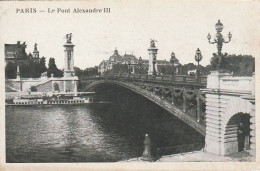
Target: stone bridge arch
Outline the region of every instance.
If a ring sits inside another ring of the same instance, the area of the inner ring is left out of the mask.
[[[206,127],[205,148],[207,152],[213,153],[219,155],[227,155],[233,153],[238,152],[238,148],[237,129],[235,125],[239,124],[238,122],[234,124],[234,120],[235,116],[241,114],[250,120],[250,148],[255,150],[255,108],[254,85],[254,77],[234,77],[225,73],[213,73],[208,76],[208,82],[210,83],[204,91],[206,94]]]
[[[234,115],[233,115],[228,122],[225,128],[224,139],[224,149],[225,154],[230,154],[242,151],[245,149],[249,149],[249,145],[250,141],[249,139],[250,135],[250,114],[248,113],[238,113]]]
[[[250,122],[250,114],[253,109],[253,105],[249,100],[245,99],[244,99],[240,96],[225,96],[220,99],[225,99],[226,106],[223,106],[223,112],[221,124],[221,135],[224,146],[221,153],[225,155],[230,154],[241,151],[240,149],[239,151],[239,146],[241,142],[239,139],[238,130],[239,132],[239,123],[244,123],[242,124],[248,126],[248,129],[250,129],[250,124],[245,123],[248,118],[248,122]],[[244,120],[239,119],[239,118],[243,118]]]
[[[123,87],[135,92],[136,93],[144,97],[153,102],[161,107],[165,110],[172,114],[197,131],[202,135],[205,136],[206,130],[205,125],[203,125],[192,118],[183,111],[176,107],[170,103],[163,100],[159,97],[153,94],[154,93],[149,93],[146,91],[145,91],[140,87],[132,83],[128,82],[121,81],[115,80],[108,80],[102,79],[104,80],[96,80],[87,82],[87,84],[84,89],[86,91],[91,90],[89,89],[93,88],[98,85],[106,83],[113,84],[115,84]]]
[[[248,100],[244,99],[240,97],[232,97],[232,96],[228,98],[230,99],[226,99],[226,101],[228,101],[226,105],[223,109],[225,110],[224,112],[222,124],[222,130],[224,130],[224,128],[228,123],[233,116],[240,113],[246,114],[250,116],[250,112],[251,112],[253,108],[253,104]]]

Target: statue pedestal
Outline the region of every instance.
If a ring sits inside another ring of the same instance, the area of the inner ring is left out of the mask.
[[[211,71],[211,74],[208,75],[207,80],[207,88],[210,89],[219,89],[220,87],[220,78],[225,77],[233,76],[231,74],[225,71]]]
[[[149,64],[148,75],[153,75],[154,71],[155,68],[155,72],[158,73],[157,65],[157,61],[154,65],[153,63],[154,59],[156,60],[157,53],[158,49],[155,47],[151,47],[148,49],[149,55]]]

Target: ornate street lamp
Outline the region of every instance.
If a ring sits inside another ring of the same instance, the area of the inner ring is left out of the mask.
[[[138,62],[140,67],[140,77],[141,79],[142,69],[142,59],[140,55]]]
[[[196,60],[198,64],[197,65],[197,75],[198,81],[200,76],[199,63],[202,59],[202,55],[200,50],[199,47],[196,51],[195,58],[195,62]]]
[[[131,62],[129,58],[128,65],[128,76],[130,76],[130,70]]]
[[[175,54],[173,51],[171,54],[170,62],[172,65],[172,70],[173,68],[172,75],[172,79],[174,80],[175,73],[175,69],[174,64],[179,61],[178,60],[175,56]]]
[[[209,32],[207,36],[207,37],[210,44],[215,44],[216,42],[217,46],[218,54],[217,52],[218,57],[215,57],[219,59],[215,62],[217,64],[215,64],[217,68],[218,69],[223,69],[224,66],[220,65],[223,63],[223,56],[221,52],[222,50],[223,43],[229,43],[231,40],[232,36],[231,32],[229,32],[228,37],[229,40],[228,41],[224,41],[226,40],[224,39],[222,34],[221,33],[224,27],[222,23],[221,23],[219,19],[217,24],[216,22],[215,28],[217,32],[215,35],[214,40],[213,42],[209,41],[211,40],[211,36]],[[212,62],[214,63],[213,60]]]

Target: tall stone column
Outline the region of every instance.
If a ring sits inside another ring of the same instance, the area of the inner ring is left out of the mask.
[[[158,72],[156,59],[157,57],[157,52],[158,50],[155,45],[154,40],[151,40],[150,44],[150,48],[148,49],[149,55],[149,66],[148,75],[153,75],[155,69],[155,73],[157,73]],[[155,62],[155,64],[152,63]]]
[[[64,73],[64,77],[74,76],[75,73],[74,68],[74,49],[73,49],[75,45],[72,44],[71,39],[72,34],[71,33],[66,35],[67,41],[64,45]]]
[[[74,65],[74,46],[71,41],[72,36],[71,32],[70,34],[67,34],[66,37],[67,40],[65,44],[64,45],[64,80],[64,92],[68,91],[72,91],[75,95],[79,94],[77,92],[77,84],[78,78],[79,77],[75,76]],[[67,85],[71,85],[73,87],[70,87],[67,91]]]

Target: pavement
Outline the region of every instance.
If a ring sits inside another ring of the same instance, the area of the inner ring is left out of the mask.
[[[255,157],[251,155],[249,151],[245,151],[236,153],[226,156],[221,156],[208,153],[201,151],[195,151],[193,152],[183,153],[164,156],[154,162],[234,162],[238,161],[245,162],[251,162],[255,161]],[[146,161],[141,160],[141,157],[137,157],[139,158],[134,158],[124,161],[119,161],[122,162],[148,162]]]

